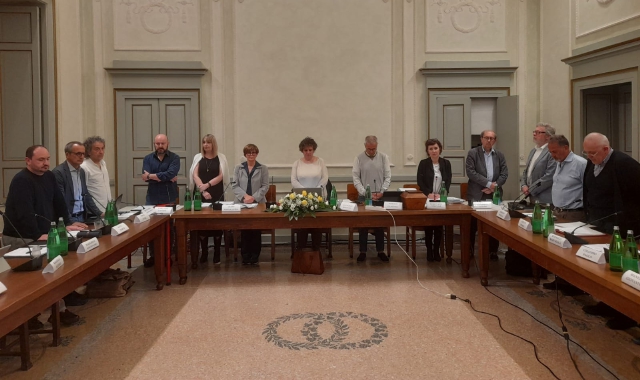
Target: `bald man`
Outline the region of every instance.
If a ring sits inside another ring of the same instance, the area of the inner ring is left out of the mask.
[[[167,204],[176,202],[178,195],[177,185],[175,181],[177,175],[180,169],[180,157],[176,154],[169,151],[169,141],[166,135],[162,134],[158,134],[154,139],[154,143],[155,151],[145,156],[143,163],[143,169],[142,180],[148,183],[148,188],[146,198],[146,204],[151,205]],[[155,265],[153,243],[150,246],[150,257],[143,265],[148,268]]]

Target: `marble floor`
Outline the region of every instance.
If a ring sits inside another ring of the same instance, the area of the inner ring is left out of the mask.
[[[417,269],[398,245],[393,247],[390,263],[382,263],[371,250],[364,264],[349,258],[346,244],[336,244],[332,260],[325,260],[325,272],[322,276],[290,274],[289,245],[278,246],[275,262],[269,261],[269,247],[264,247],[259,267],[245,267],[228,257],[219,265],[207,264],[191,271],[186,285],[178,286],[177,273],[173,268],[173,285],[155,291],[153,270],[141,267],[141,253],[135,254],[133,274],[136,282],[126,298],[90,300],[85,306],[70,308],[82,317],[78,325],[62,328],[63,345],[49,348],[50,337],[34,336],[31,341],[33,368],[26,372],[20,371],[18,358],[0,358],[0,379],[314,379],[337,378],[373,379],[554,379],[552,373],[537,361],[531,345],[501,330],[496,318],[473,311],[468,303],[443,297],[448,293],[469,300],[476,309],[498,315],[503,328],[534,343],[540,359],[560,379],[580,379],[568,354],[565,340],[520,310],[491,294],[488,290],[528,311],[556,331],[560,331],[555,293],[533,285],[529,279],[506,276],[504,272],[504,256],[492,263],[490,285],[487,289],[480,285],[477,267],[472,264],[471,279],[461,279],[459,264],[442,262],[426,263],[424,246],[420,247]],[[559,296],[565,323],[573,339],[619,378],[640,379],[640,348],[631,341],[640,335],[638,328],[622,331],[607,330],[602,318],[586,316],[579,307],[593,301],[588,296],[574,297]],[[615,379],[572,343],[571,351],[585,379]],[[456,244],[453,259],[459,259],[459,248]],[[44,323],[47,317],[45,313],[40,318]]]

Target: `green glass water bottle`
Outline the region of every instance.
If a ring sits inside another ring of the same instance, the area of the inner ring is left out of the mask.
[[[532,223],[532,230],[534,234],[542,234],[543,232],[543,223],[542,212],[541,207],[538,201],[535,201],[531,225]]]
[[[440,192],[439,191],[440,198],[440,202],[448,203],[447,202],[448,198],[448,194],[444,181],[443,181],[441,185]]]
[[[201,211],[202,207],[202,199],[201,194],[198,188],[196,187],[194,191],[193,206],[194,210],[197,211]]]
[[[330,206],[332,206],[332,207],[337,205],[337,192],[335,186],[332,186],[332,188],[330,196]]]
[[[47,243],[47,256],[48,262],[52,260],[56,257],[60,255],[60,240],[56,224],[55,222],[51,222],[51,226],[50,230],[48,234]]]
[[[115,209],[115,201],[109,201],[107,205],[107,207],[105,211],[105,219],[108,224],[112,226],[117,225],[118,223],[118,217],[117,213]]]
[[[185,211],[190,211],[192,207],[192,200],[190,191],[187,187],[184,200],[184,207]]]
[[[366,187],[365,198],[365,205],[372,205],[372,195],[371,191],[370,186],[368,183]]]
[[[553,214],[550,208],[547,208],[545,211],[544,227],[543,234],[544,237],[547,237],[555,232],[555,227],[553,218]]]
[[[620,272],[622,271],[622,256],[624,249],[625,244],[621,237],[620,231],[618,226],[614,226],[613,234],[611,240],[609,248],[609,267],[611,271]]]
[[[498,205],[501,203],[501,195],[500,188],[496,185],[493,195],[493,204]]]
[[[68,238],[66,228],[62,217],[60,217],[58,221],[57,227],[57,231],[59,236],[60,244],[60,255],[65,256],[68,254]]]
[[[637,245],[634,238],[633,230],[627,230],[627,236],[626,243],[624,249],[624,253],[622,257],[622,265],[623,271],[631,270],[632,271],[638,273],[638,250]]]

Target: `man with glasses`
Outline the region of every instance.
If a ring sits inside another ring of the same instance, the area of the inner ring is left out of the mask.
[[[521,190],[524,194],[529,196],[532,203],[537,200],[541,203],[552,203],[552,193],[553,177],[556,167],[556,162],[550,154],[547,145],[551,136],[555,134],[555,130],[551,125],[544,123],[538,123],[533,132],[533,139],[536,146],[530,151],[525,169],[520,179]],[[536,183],[540,183],[530,191],[529,188]]]
[[[469,178],[467,192],[467,201],[471,201],[491,200],[496,189],[501,189],[508,177],[508,171],[506,161],[504,155],[493,148],[497,140],[497,134],[490,130],[486,130],[481,133],[481,139],[482,145],[469,150],[466,159],[466,171]],[[497,252],[499,243],[496,239],[491,237],[489,241],[490,253],[490,258],[493,262],[498,260]],[[470,239],[471,255],[473,255],[475,240],[475,236],[477,229],[477,222],[472,218]]]
[[[97,207],[94,202],[92,197],[88,195],[85,173],[81,166],[84,160],[85,152],[85,147],[80,141],[73,141],[66,144],[64,149],[66,158],[64,162],[52,170],[56,178],[56,182],[64,197],[70,217],[70,221],[84,223],[87,219],[89,215],[101,215],[101,211]]]

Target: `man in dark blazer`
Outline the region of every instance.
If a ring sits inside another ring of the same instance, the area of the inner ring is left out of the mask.
[[[55,174],[57,184],[65,198],[65,202],[69,215],[69,219],[73,222],[85,222],[89,216],[100,216],[101,212],[96,206],[94,200],[88,194],[84,170],[80,166],[84,160],[85,148],[81,142],[77,141],[72,141],[65,145],[65,152],[66,160],[51,171]]]
[[[490,130],[486,130],[481,133],[481,146],[469,150],[466,159],[466,173],[469,179],[467,191],[467,201],[491,200],[496,189],[500,189],[505,183],[508,177],[508,171],[506,161],[504,155],[500,152],[492,148],[497,141],[497,137],[496,133]],[[498,260],[497,251],[499,244],[496,239],[490,238],[490,258],[494,261]],[[471,254],[473,255],[477,225],[475,219],[472,219],[470,239]]]
[[[549,138],[555,134],[555,130],[551,125],[544,123],[538,123],[533,132],[533,139],[536,145],[529,154],[525,168],[520,179],[521,190],[524,194],[529,195],[532,204],[537,200],[541,203],[552,204],[552,192],[553,178],[557,164],[549,152],[548,147]],[[540,183],[530,191],[529,188],[536,183]]]

